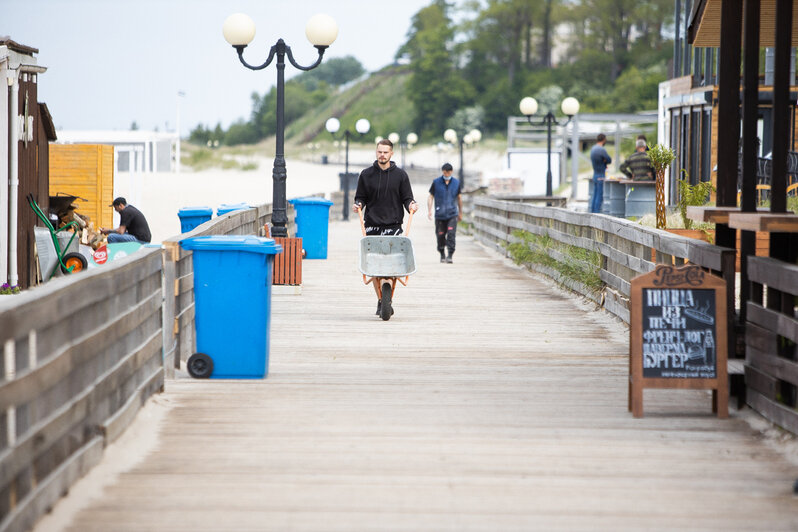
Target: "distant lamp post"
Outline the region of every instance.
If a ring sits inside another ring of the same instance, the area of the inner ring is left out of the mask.
[[[246,67],[252,70],[261,70],[268,66],[276,56],[277,79],[276,118],[276,152],[273,168],[273,192],[272,237],[287,237],[286,168],[284,154],[284,131],[285,127],[284,112],[284,76],[286,55],[291,64],[298,69],[305,71],[313,69],[321,63],[324,52],[335,40],[338,34],[338,26],[334,19],[325,14],[317,14],[310,18],[305,27],[306,36],[310,42],[318,51],[318,59],[310,66],[302,66],[295,61],[290,48],[281,38],[272,46],[265,62],[257,66],[250,65],[243,59],[243,51],[255,36],[255,24],[249,16],[241,13],[237,13],[229,16],[224,22],[223,33],[226,40],[236,49],[240,62]]]
[[[349,196],[350,186],[349,163],[349,145],[351,133],[347,128],[343,133],[345,140],[345,170],[343,178],[343,220],[349,220]],[[361,137],[370,130],[370,123],[366,118],[361,118],[355,124],[355,130]],[[340,121],[334,117],[327,120],[325,127],[333,136],[340,130]]]
[[[561,123],[557,121],[553,113],[550,110],[542,119],[542,121],[534,125],[547,125],[547,164],[546,187],[546,196],[550,197],[553,195],[552,188],[551,157],[551,133],[553,125],[565,126],[579,111],[579,103],[576,98],[568,97],[562,101],[561,108],[562,112],[567,116],[567,120]],[[526,97],[521,100],[519,107],[521,111],[527,118],[530,124],[533,124],[531,116],[536,114],[538,110],[538,103],[533,97]]]
[[[460,181],[460,185],[464,188],[465,184],[464,179],[464,160],[463,153],[464,145],[469,145],[474,144],[480,141],[482,137],[482,133],[477,129],[473,129],[467,133],[459,134],[453,129],[447,129],[443,135],[444,140],[453,145],[459,145],[459,162],[458,177]]]
[[[412,146],[418,142],[418,135],[412,132],[407,134],[404,140],[402,140],[399,134],[395,132],[389,134],[388,138],[395,146],[398,142],[401,152],[401,165],[403,169],[405,166],[405,150],[412,148]]]

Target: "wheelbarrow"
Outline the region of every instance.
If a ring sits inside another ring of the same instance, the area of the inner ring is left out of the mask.
[[[73,273],[86,269],[88,265],[87,259],[80,252],[66,252],[70,247],[74,240],[78,235],[77,231],[73,232],[72,236],[68,241],[63,251],[58,237],[58,233],[63,232],[73,227],[77,227],[79,223],[72,221],[60,228],[56,229],[36,202],[32,194],[28,194],[27,200],[31,208],[49,231],[51,240],[53,244],[56,256],[62,272],[66,274]],[[49,280],[55,273],[56,269],[54,267],[47,280]]]
[[[358,209],[363,237],[360,242],[359,255],[359,269],[363,277],[364,285],[372,284],[377,287],[377,291],[380,303],[380,318],[385,321],[389,320],[393,312],[392,301],[397,282],[407,287],[408,277],[416,271],[412,241],[408,237],[413,215],[412,211],[409,216],[404,236],[366,236],[364,216],[362,209]]]

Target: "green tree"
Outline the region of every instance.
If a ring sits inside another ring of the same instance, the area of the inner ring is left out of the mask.
[[[319,66],[312,70],[304,72],[294,79],[303,83],[313,82],[320,83],[322,82],[332,86],[339,86],[354,80],[363,75],[366,71],[360,62],[354,57],[350,55],[343,58],[334,58],[323,61]]]
[[[414,129],[431,137],[439,137],[445,128],[447,120],[456,110],[469,102],[472,93],[471,89],[458,74],[455,65],[455,56],[452,50],[454,30],[452,22],[448,15],[449,6],[445,0],[434,0],[430,5],[422,9],[413,17],[408,39],[398,53],[409,55],[412,74],[407,85],[409,97],[413,104],[415,112]]]
[[[260,140],[257,131],[252,123],[242,119],[232,124],[228,129],[224,136],[224,144],[229,146],[245,144],[255,144]]]

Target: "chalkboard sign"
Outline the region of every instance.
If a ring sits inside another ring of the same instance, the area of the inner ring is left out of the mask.
[[[682,378],[702,378],[713,379],[717,377],[716,358],[715,290],[684,288],[677,289],[665,288],[644,288],[642,294],[642,321],[643,377]]]
[[[713,410],[721,417],[727,417],[728,389],[726,363],[727,336],[726,281],[703,271],[700,267],[691,265],[678,268],[661,264],[653,272],[639,276],[631,281],[631,315],[629,408],[637,418],[642,416],[643,388],[693,388],[713,390]]]

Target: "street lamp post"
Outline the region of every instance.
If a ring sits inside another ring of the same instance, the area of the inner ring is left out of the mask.
[[[351,133],[347,128],[343,133],[345,140],[345,169],[343,183],[343,220],[349,220],[349,195],[350,187],[349,164],[349,145]],[[364,118],[360,118],[355,125],[355,130],[359,133],[361,137],[370,130],[370,122]],[[327,120],[325,127],[333,136],[340,130],[340,121],[334,117]]]
[[[314,63],[308,66],[302,66],[295,61],[290,48],[281,38],[272,46],[265,62],[257,66],[250,65],[243,59],[243,51],[255,36],[255,25],[251,18],[245,14],[237,13],[228,17],[224,22],[223,33],[226,40],[236,49],[240,62],[246,67],[252,70],[261,70],[268,66],[276,56],[277,79],[276,94],[276,152],[273,168],[273,190],[272,237],[287,237],[286,168],[284,154],[284,76],[286,55],[291,65],[305,72],[316,67],[321,63],[324,51],[336,40],[339,28],[333,18],[323,14],[315,14],[306,25],[305,32],[309,41],[318,51],[318,57]]]
[[[551,133],[553,125],[565,126],[578,112],[579,108],[579,102],[573,97],[566,97],[561,104],[561,111],[568,117],[565,122],[559,123],[552,112],[549,110],[540,123],[534,125],[547,125],[547,157],[546,196],[550,198],[553,194],[552,189],[551,156]],[[527,118],[530,124],[533,124],[532,119],[532,115],[536,114],[538,109],[538,103],[533,97],[526,97],[521,100],[519,107],[521,111]]]
[[[401,165],[403,169],[405,166],[405,149],[409,149],[418,142],[418,135],[412,132],[407,134],[404,140],[402,140],[399,134],[395,132],[389,134],[388,139],[394,144],[400,143],[399,144],[401,151]]]
[[[443,135],[444,140],[445,140],[451,144],[459,144],[459,163],[458,176],[462,189],[465,185],[464,180],[464,145],[470,145],[480,141],[482,137],[482,133],[477,129],[473,129],[469,132],[464,134],[458,134],[458,132],[453,129],[447,129]]]

